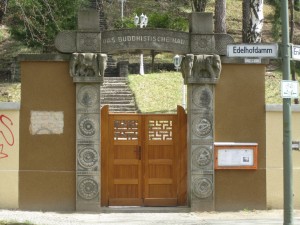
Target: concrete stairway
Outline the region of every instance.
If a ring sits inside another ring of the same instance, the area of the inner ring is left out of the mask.
[[[104,80],[103,86],[101,86],[101,107],[105,105],[109,105],[109,111],[112,112],[137,113],[139,111],[135,101],[135,97],[131,90],[128,86],[128,79],[125,77],[105,77]]]

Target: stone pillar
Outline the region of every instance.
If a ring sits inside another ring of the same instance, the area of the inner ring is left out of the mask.
[[[97,211],[100,209],[101,195],[101,182],[100,178],[101,172],[101,158],[100,151],[101,147],[100,128],[100,86],[103,82],[104,71],[106,67],[107,55],[103,54],[85,53],[73,53],[70,63],[70,73],[76,85],[76,121],[77,125],[76,140],[76,210],[81,211]]]
[[[192,211],[210,211],[214,210],[214,125],[214,86],[219,80],[221,69],[221,63],[219,55],[199,55],[187,54],[183,60],[182,64],[183,76],[188,88],[187,96],[188,126],[188,150],[189,160],[188,177],[189,181],[188,196],[189,201]]]
[[[188,158],[189,162],[188,175],[188,200],[192,211],[210,211],[214,210],[214,124],[214,86],[219,80],[221,69],[221,61],[219,55],[214,55],[215,49],[215,43],[213,31],[212,14],[202,13],[192,13],[190,20],[191,46],[191,54],[187,54],[184,58],[181,66],[185,84],[187,84],[187,100],[188,122]]]

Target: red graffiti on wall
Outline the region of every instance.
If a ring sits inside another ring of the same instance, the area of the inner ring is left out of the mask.
[[[0,115],[0,159],[7,158],[9,154],[5,153],[5,149],[4,149],[6,145],[11,146],[15,145],[14,144],[14,135],[12,131],[11,130],[11,126],[13,126],[13,122],[12,121],[8,116],[4,115]]]

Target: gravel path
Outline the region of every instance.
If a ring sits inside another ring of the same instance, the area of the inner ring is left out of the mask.
[[[245,211],[230,213],[220,213],[216,212],[208,213],[149,213],[78,213],[48,212],[35,212],[8,210],[0,210],[0,220],[24,222],[30,222],[39,225],[113,225],[117,224],[128,225],[152,225],[156,224],[173,225],[246,225],[276,225],[283,224],[283,214],[282,210],[258,211]],[[300,210],[295,210],[294,217],[294,225],[300,225]]]

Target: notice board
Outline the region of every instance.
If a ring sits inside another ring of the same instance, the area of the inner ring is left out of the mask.
[[[214,146],[215,146],[214,156],[215,160],[215,169],[257,169],[257,156],[258,144],[256,143],[246,143],[224,142],[216,142]]]

